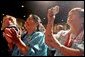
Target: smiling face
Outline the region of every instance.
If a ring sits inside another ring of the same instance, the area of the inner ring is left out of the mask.
[[[26,29],[28,32],[31,31],[35,31],[38,25],[37,22],[35,22],[32,15],[30,15],[27,19],[24,25]]]

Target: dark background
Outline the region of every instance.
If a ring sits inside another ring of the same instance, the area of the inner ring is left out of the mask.
[[[36,14],[42,19],[42,23],[45,24],[47,23],[46,17],[47,11],[47,9],[53,7],[51,6],[59,5],[60,7],[60,11],[56,16],[55,23],[59,23],[66,22],[67,18],[68,12],[69,11],[73,8],[75,7],[79,7],[84,8],[84,1],[21,1],[17,0],[19,1],[13,0],[5,0],[7,1],[2,0],[1,2],[0,0],[0,19],[1,21],[3,16],[9,14],[7,15],[11,15],[17,18],[22,18],[20,19],[26,20],[26,19],[29,15],[29,14],[33,13],[31,14]],[[25,7],[22,7],[23,6]]]

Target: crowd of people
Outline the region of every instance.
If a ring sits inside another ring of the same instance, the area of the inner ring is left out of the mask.
[[[4,39],[4,40],[3,44],[1,38],[0,41],[1,39],[0,44],[0,55],[5,56],[84,56],[84,9],[80,8],[74,8],[69,11],[67,21],[68,26],[69,24],[70,29],[66,30],[64,30],[62,25],[58,25],[56,29],[57,31],[58,32],[54,34],[53,31],[53,27],[55,19],[55,15],[57,15],[57,12],[56,14],[52,14],[54,13],[51,7],[49,10],[48,8],[47,17],[48,22],[45,30],[45,27],[43,25],[41,20],[40,17],[34,14],[30,14],[24,24],[23,29],[19,27],[19,23],[18,25],[16,18],[10,15],[7,15],[3,17],[1,30],[2,32],[2,39]],[[55,50],[54,54],[50,55],[52,52],[49,53],[49,51],[52,51],[52,49]],[[3,47],[4,45],[4,49]]]

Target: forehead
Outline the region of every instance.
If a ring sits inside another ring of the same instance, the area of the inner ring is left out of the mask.
[[[30,23],[35,23],[35,22],[32,16],[29,16],[26,21]]]
[[[4,21],[10,20],[10,18],[4,17],[3,20]]]
[[[77,11],[71,11],[70,10],[69,15],[79,15],[79,12]]]

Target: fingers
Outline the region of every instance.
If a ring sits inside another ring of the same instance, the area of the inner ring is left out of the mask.
[[[4,33],[8,34],[12,34],[11,30],[7,28],[4,30]]]
[[[17,31],[13,28],[11,29],[12,33],[11,35],[12,37],[12,41],[15,43],[19,42],[18,41],[18,36],[19,36]]]
[[[56,15],[59,11],[59,6],[54,6],[52,9],[54,15]]]
[[[18,35],[20,34],[13,28],[10,29],[5,31],[3,34],[5,37],[8,43],[9,42],[12,43],[10,42],[18,43],[19,39],[21,36],[22,35]],[[5,34],[5,32],[6,32],[6,33]]]
[[[48,9],[48,12],[49,14],[52,13],[52,9]]]
[[[56,15],[59,11],[59,6],[55,6],[49,9],[48,10],[48,16],[50,16],[51,17]]]
[[[55,15],[53,13],[52,9],[48,9],[47,18],[48,16],[48,23],[53,23],[55,19]]]
[[[8,38],[12,38],[12,36],[8,34],[4,34],[5,37]]]
[[[13,28],[11,29],[12,35],[13,36],[17,36],[17,33],[15,29]]]
[[[19,30],[20,31],[16,31],[16,30],[12,28],[11,30],[12,32],[13,39],[16,40],[19,38],[21,39],[21,31]]]
[[[53,15],[52,9],[49,9],[48,12],[48,16],[52,17]]]

